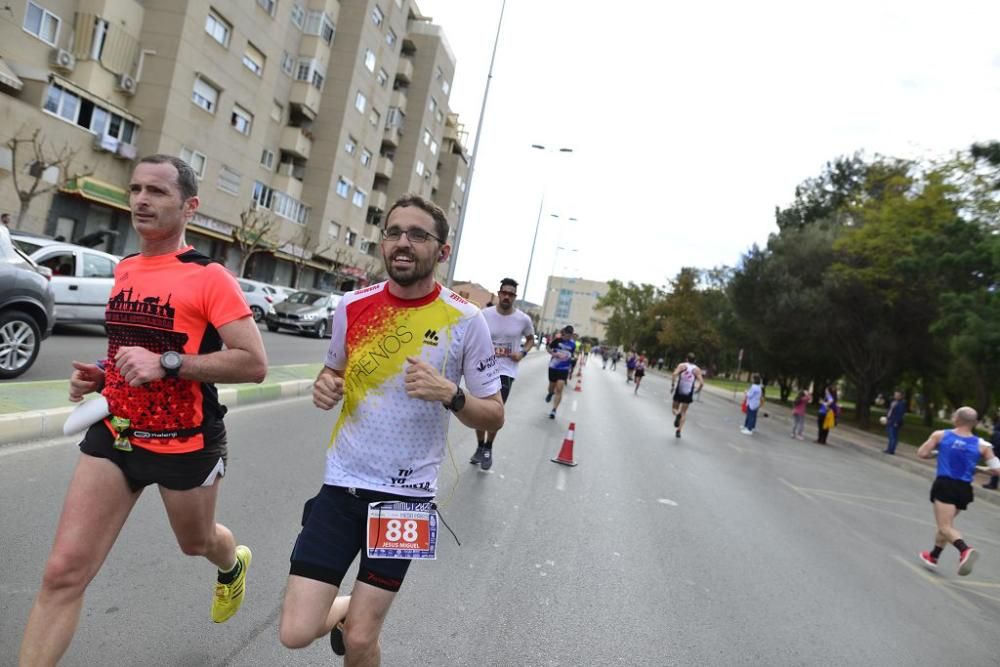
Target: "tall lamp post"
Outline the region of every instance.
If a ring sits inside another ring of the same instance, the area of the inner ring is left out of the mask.
[[[529,281],[538,234],[545,200],[545,189],[543,185],[543,189],[538,211],[531,249],[529,255],[529,260],[526,272],[522,293],[522,301],[527,301]],[[544,145],[538,144],[531,144],[532,149],[544,151],[549,150]],[[564,148],[554,149],[561,153],[573,153],[573,148]],[[551,217],[559,217],[557,214]],[[575,221],[575,218],[570,219]]]

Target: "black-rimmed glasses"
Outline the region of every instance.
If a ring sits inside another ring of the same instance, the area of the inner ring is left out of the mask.
[[[381,229],[381,235],[383,240],[393,242],[398,242],[404,234],[412,244],[421,244],[426,242],[430,239],[434,239],[440,243],[444,243],[443,240],[430,233],[418,228],[403,229],[395,226],[387,229]]]

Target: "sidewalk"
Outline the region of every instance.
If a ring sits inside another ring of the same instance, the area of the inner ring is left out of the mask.
[[[62,427],[67,417],[76,406],[68,401],[69,379],[63,380],[26,382],[0,382],[0,445],[9,444],[36,439],[62,436]],[[217,385],[220,402],[230,408],[259,402],[310,394],[313,380],[319,371],[321,364],[298,364],[271,367],[264,382],[260,384]]]
[[[827,446],[848,448],[870,457],[920,475],[932,481],[936,475],[936,463],[934,459],[921,459],[916,456],[916,447],[902,443],[898,444],[895,455],[885,454],[886,438],[880,438],[849,425],[840,424],[830,431]],[[758,422],[763,423],[773,422],[782,434],[790,437],[792,420],[790,407],[768,401],[763,407]],[[975,498],[1000,506],[1000,492],[984,489],[979,486],[991,477],[980,469],[974,481]],[[737,392],[735,400],[733,392],[706,383],[702,392],[732,403],[734,410],[739,411],[739,405],[742,400],[742,392]],[[815,418],[807,417],[805,446],[820,447],[824,446],[814,442],[816,430]],[[770,415],[766,419],[763,415],[765,412]]]

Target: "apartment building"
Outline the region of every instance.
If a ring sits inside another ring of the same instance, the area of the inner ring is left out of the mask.
[[[572,325],[577,334],[602,340],[606,332],[606,323],[609,313],[604,309],[597,308],[597,302],[608,290],[608,283],[580,278],[549,276],[541,313],[540,330],[548,334],[567,325]]]
[[[201,208],[188,228],[188,242],[237,271],[245,264],[245,275],[276,283],[351,289],[381,276],[377,225],[396,194],[433,180],[442,165],[425,159],[428,174],[422,181],[409,176],[415,162],[430,152],[430,144],[402,141],[409,134],[419,141],[418,123],[430,124],[424,113],[407,120],[411,96],[423,105],[433,97],[442,117],[433,148],[441,147],[454,62],[440,28],[428,22],[410,0],[210,0],[27,0],[11,3],[11,17],[0,25],[0,143],[39,130],[51,149],[76,151],[70,169],[31,167],[22,143],[15,164],[9,149],[0,148],[0,210],[18,210],[11,171],[17,169],[21,190],[30,177],[21,172],[41,173],[40,184],[63,186],[34,200],[20,227],[73,239],[100,228],[115,231],[106,249],[123,255],[138,247],[128,216],[127,180],[136,156],[157,152],[178,155],[190,163],[200,178]],[[267,224],[266,242],[248,260],[234,239],[247,225]],[[460,134],[448,149],[465,157]],[[396,161],[408,165],[403,175]]]

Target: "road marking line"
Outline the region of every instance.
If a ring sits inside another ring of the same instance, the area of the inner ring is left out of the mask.
[[[968,586],[974,586],[990,588],[1000,588],[1000,583],[983,582],[975,581],[963,580],[959,580],[952,583],[957,585]]]
[[[662,504],[675,507],[678,506],[678,503],[672,500],[664,498],[660,498],[656,501]]]
[[[790,489],[795,492],[801,495],[807,499],[813,502],[818,504],[820,502],[818,500],[802,490],[802,489],[779,477],[778,481],[785,485]]]
[[[578,403],[576,399],[574,399],[571,408],[572,412],[576,412],[577,410]]]
[[[560,468],[557,472],[556,490],[561,491],[565,491],[566,487],[567,477],[568,479],[565,468],[560,467]]]
[[[946,585],[948,581],[933,576],[921,567],[916,566],[898,555],[892,557],[911,571],[919,576],[927,582],[936,586],[942,591],[971,610],[975,610],[975,606],[970,602]]]
[[[801,487],[804,491],[813,493],[826,494],[834,496],[840,496],[864,500],[870,500],[885,503],[891,503],[907,505],[914,505],[918,504],[910,501],[896,500],[887,498],[840,492],[831,490]]]

